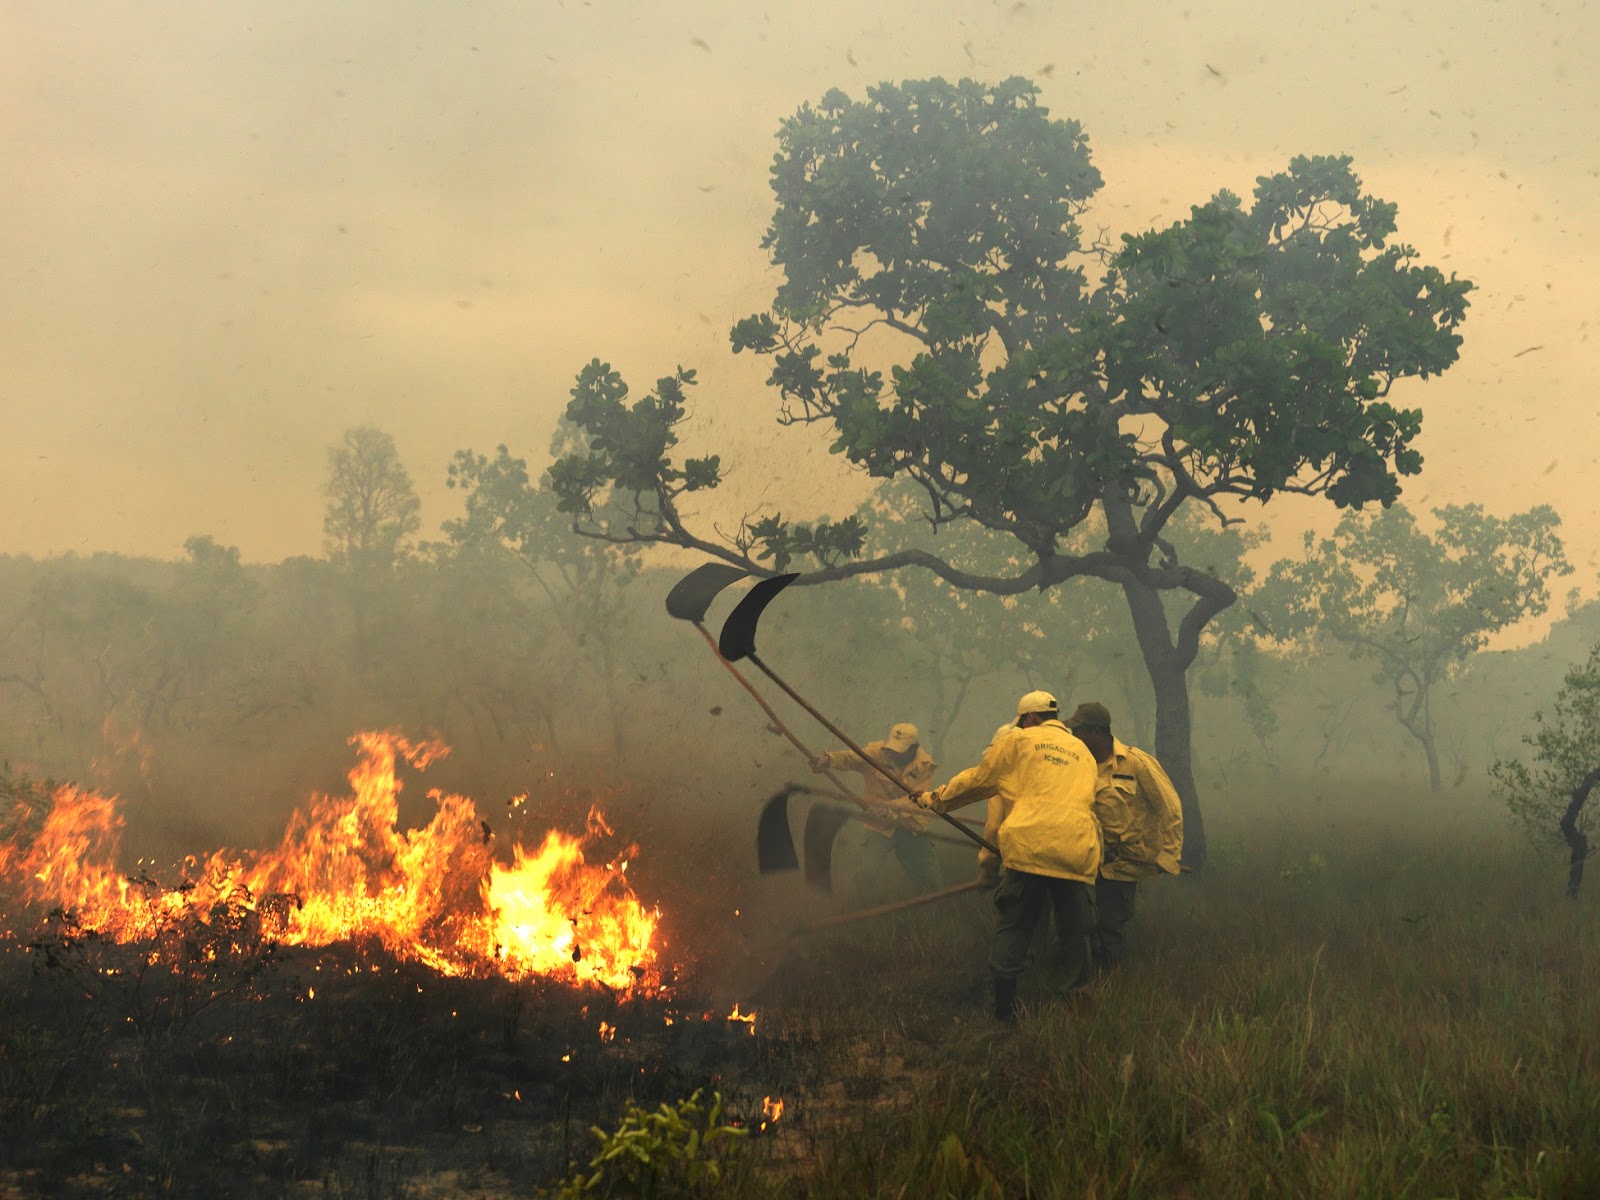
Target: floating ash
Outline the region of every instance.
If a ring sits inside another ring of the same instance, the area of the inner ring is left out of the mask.
[[[426,826],[402,832],[398,827],[399,761],[421,770],[449,752],[440,741],[414,742],[391,732],[365,732],[351,738],[359,759],[349,774],[350,795],[318,795],[295,813],[276,849],[187,859],[182,882],[169,888],[146,876],[126,877],[114,866],[123,819],[113,799],[71,786],[56,788],[39,812],[22,803],[0,825],[0,910],[12,916],[12,936],[26,932],[17,921],[60,909],[77,928],[123,944],[148,942],[179,917],[208,922],[243,913],[256,937],[285,946],[378,945],[399,961],[421,963],[446,976],[496,975],[512,979],[544,978],[603,986],[626,997],[662,994],[656,939],[659,910],[642,906],[627,883],[626,869],[637,848],[606,857],[599,849],[614,834],[598,810],[591,810],[581,835],[550,830],[536,849],[512,845],[509,863],[494,861],[489,828],[469,798],[431,791],[436,811]]]

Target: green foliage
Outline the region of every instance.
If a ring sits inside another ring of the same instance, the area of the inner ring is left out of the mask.
[[[557,458],[549,470],[550,485],[562,513],[591,513],[602,499],[613,499],[634,518],[663,520],[678,494],[715,487],[720,481],[720,459],[716,456],[686,460],[681,467],[673,465],[669,453],[677,443],[676,427],[685,419],[687,389],[696,383],[696,372],[682,368],[658,380],[654,390],[629,407],[626,403],[629,390],[619,374],[598,360],[592,360],[578,375],[565,416],[570,428],[583,431],[577,447]]]
[[[946,1135],[939,1143],[931,1169],[921,1189],[923,1195],[938,1200],[1001,1200],[1006,1194],[999,1180],[981,1158],[969,1152],[958,1135],[952,1132]]]
[[[1268,1104],[1258,1103],[1255,1110],[1259,1127],[1264,1138],[1270,1146],[1281,1152],[1286,1151],[1293,1140],[1327,1116],[1329,1110],[1325,1107],[1313,1109],[1298,1117],[1282,1117]]]
[[[363,572],[387,570],[408,553],[410,540],[420,528],[420,504],[391,435],[372,426],[347,429],[340,445],[329,449],[329,474],[324,489],[327,499],[324,521],[325,546],[330,560]]]
[[[1382,399],[1401,376],[1430,377],[1455,362],[1471,284],[1417,263],[1413,247],[1385,244],[1395,229],[1396,206],[1365,194],[1347,156],[1300,157],[1285,172],[1259,179],[1250,209],[1226,191],[1168,230],[1126,238],[1115,268],[1126,288],[1123,332],[1130,357],[1117,368],[1155,394],[1150,409],[1170,422],[1197,477],[1228,481],[1231,493],[1264,500],[1281,490],[1324,492],[1340,507],[1395,500],[1401,476],[1417,473],[1422,459],[1410,446],[1420,429],[1420,412],[1395,408]]]
[[[770,562],[774,571],[787,571],[796,555],[809,556],[826,566],[860,555],[865,541],[866,523],[858,517],[849,517],[837,522],[819,521],[814,526],[790,524],[777,515],[751,523],[748,530],[756,547],[757,561]]]
[[[1374,679],[1393,688],[1396,717],[1428,754],[1431,785],[1440,787],[1431,697],[1437,685],[1455,675],[1492,634],[1548,608],[1550,579],[1571,573],[1557,529],[1561,518],[1546,505],[1501,519],[1475,505],[1447,506],[1433,510],[1438,529],[1431,535],[1420,529],[1409,510],[1398,504],[1374,514],[1348,513],[1328,539],[1307,535],[1301,557],[1278,561],[1255,599],[1272,631],[1280,638],[1330,639],[1376,665]]]
[[[1432,536],[1420,529],[1410,510],[1399,504],[1375,514],[1346,514],[1329,539],[1307,534],[1303,556],[1274,564],[1263,592],[1282,634],[1301,635],[1317,630],[1329,632],[1364,656],[1384,661],[1401,658],[1433,665],[1435,674],[1446,665],[1457,665],[1483,646],[1489,635],[1548,608],[1550,579],[1571,574],[1559,534],[1560,516],[1546,504],[1500,519],[1474,503],[1432,509],[1437,527]]]
[[[675,1104],[662,1103],[653,1113],[629,1101],[616,1130],[609,1132],[595,1126],[591,1131],[601,1144],[584,1171],[576,1172],[553,1194],[565,1200],[577,1200],[581,1197],[670,1197],[711,1194],[722,1181],[739,1141],[748,1131],[723,1119],[722,1097],[716,1092],[706,1101],[703,1088]]]
[[[984,338],[993,306],[1028,297],[1030,309],[1068,312],[1081,298],[1083,273],[1060,267],[1082,248],[1077,216],[1102,183],[1077,122],[1051,120],[1032,83],[1016,77],[990,88],[969,79],[950,84],[939,78],[871,88],[862,103],[835,89],[781,124],[772,184],[778,202],[763,244],[785,275],[772,306],[780,318],[822,325],[843,293],[878,311],[920,315],[941,342],[952,345]]]
[[[1396,206],[1365,194],[1348,157],[1295,158],[1283,173],[1260,178],[1250,208],[1225,191],[1167,230],[1127,236],[1115,255],[1084,244],[1078,220],[1102,182],[1077,123],[1051,118],[1032,84],[1017,78],[992,87],[937,79],[873,87],[862,102],[835,91],[782,123],[772,176],[777,205],[763,244],[784,274],[771,308],[734,325],[732,347],[769,356],[782,420],[831,424],[835,451],[877,476],[907,475],[927,489],[933,518],[972,517],[1046,556],[1106,498],[1134,499],[1140,562],[1183,501],[1227,495],[1266,499],[1283,490],[1325,493],[1342,506],[1392,500],[1421,459],[1411,448],[1421,417],[1382,400],[1399,377],[1432,375],[1454,362],[1471,285],[1416,262],[1413,248],[1392,244]],[[630,409],[620,377],[596,361],[581,372],[567,416],[590,440],[551,471],[568,510],[582,512],[608,486],[656,501],[654,535],[682,542],[682,526],[661,507],[687,486],[716,486],[717,471],[674,465],[670,456],[691,372],[679,371]],[[1139,438],[1125,430],[1130,416],[1154,419]],[[886,374],[859,359],[901,358]],[[1098,259],[1105,269],[1097,285],[1088,283],[1087,268]]]
[[[1489,771],[1508,810],[1536,843],[1547,844],[1562,841],[1559,825],[1576,788],[1600,766],[1600,645],[1595,645],[1584,662],[1569,669],[1549,711],[1535,710],[1533,732],[1523,734],[1521,742],[1532,749],[1531,761],[1496,760]],[[1578,828],[1587,834],[1595,825],[1592,808],[1586,806],[1574,817]]]
[[[549,498],[532,484],[525,460],[513,457],[502,443],[493,458],[467,450],[458,451],[448,467],[447,488],[464,492],[464,514],[444,522],[443,531],[452,544],[459,547],[503,544],[519,557],[537,559],[544,556],[560,531]]]

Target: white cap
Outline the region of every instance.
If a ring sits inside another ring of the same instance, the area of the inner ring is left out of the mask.
[[[920,740],[918,729],[911,723],[897,723],[891,729],[886,742],[887,748],[897,753],[903,753],[912,747],[918,745]]]
[[[1059,714],[1058,702],[1052,694],[1044,691],[1032,691],[1022,696],[1018,701],[1017,718],[1034,713],[1047,714],[1053,718]]]

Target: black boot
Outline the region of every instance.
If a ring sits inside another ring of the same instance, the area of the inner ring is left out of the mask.
[[[1016,1022],[1015,1004],[1017,988],[1017,978],[997,975],[993,979],[994,1016],[997,1021],[1009,1024]]]

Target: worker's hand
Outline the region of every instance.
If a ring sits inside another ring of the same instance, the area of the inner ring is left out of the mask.
[[[996,859],[986,856],[980,859],[978,876],[980,885],[986,888],[994,888],[999,885],[1001,877],[1001,863]]]
[[[811,770],[815,773],[822,773],[828,768],[828,757],[825,753],[813,756],[810,761]]]
[[[933,793],[926,791],[918,791],[910,794],[908,799],[920,809],[926,811],[937,811]]]

